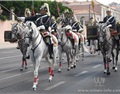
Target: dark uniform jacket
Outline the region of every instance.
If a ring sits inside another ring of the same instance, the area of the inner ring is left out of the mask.
[[[104,23],[111,17],[113,17],[108,21],[109,23],[110,24],[113,26],[110,28],[115,29],[116,29],[116,20],[114,16],[110,16],[106,16],[103,21]]]
[[[34,15],[36,16],[27,17],[26,16],[25,21],[33,21],[36,25],[38,28],[40,25],[44,25],[46,30],[48,31],[49,26],[51,26],[51,16],[45,15]]]
[[[72,29],[76,29],[78,33],[78,31],[81,27],[82,29],[83,27],[77,22],[73,22],[72,25]]]
[[[55,22],[51,24],[51,29],[53,29],[56,33],[57,27],[57,23]]]

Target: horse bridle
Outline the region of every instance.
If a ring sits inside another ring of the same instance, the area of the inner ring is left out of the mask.
[[[66,41],[60,44],[62,47],[67,43],[68,39],[67,37]],[[62,32],[62,37],[59,39],[63,40],[63,34]]]
[[[106,38],[105,31],[104,33],[102,29],[101,31],[101,27],[100,30],[101,32],[102,30],[103,40],[104,41],[105,39],[106,42],[112,46],[113,45],[108,42],[111,38],[110,36],[108,40],[106,40]],[[101,37],[102,37],[102,36],[98,36]],[[106,44],[101,44],[104,45]]]
[[[39,36],[39,32],[38,35],[33,39],[35,40],[33,40],[32,36],[33,32],[33,30],[34,29],[30,28],[32,32],[29,33],[31,34],[26,34],[28,33],[24,34],[28,36],[26,37],[25,35],[24,39],[27,38],[31,39],[29,40],[32,41],[32,40],[35,41],[36,41]],[[33,48],[30,49],[33,51],[34,54],[35,49],[38,47],[42,40],[42,38],[41,38],[38,44]]]
[[[18,39],[22,39],[19,37],[21,34],[21,36],[25,33],[23,32],[20,34],[18,33],[17,33],[19,29],[17,26],[18,26],[18,22],[13,28],[15,29],[11,29],[15,31],[13,32],[12,30],[12,32],[17,38]],[[19,26],[20,26],[20,25],[19,24]],[[21,25],[21,27],[22,27],[22,26]],[[18,35],[18,34],[19,34],[19,35]]]

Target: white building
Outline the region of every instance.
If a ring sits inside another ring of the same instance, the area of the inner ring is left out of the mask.
[[[116,17],[116,20],[120,22],[120,11],[118,11],[114,9],[111,7],[104,5],[100,3],[95,0],[93,1],[95,1],[94,4],[94,9],[92,8],[91,1],[87,1],[79,2],[75,1],[75,2],[64,4],[68,7],[71,8],[76,15],[78,20],[80,20],[81,17],[85,17],[85,21],[88,22],[90,17],[96,17],[94,18],[98,21],[102,21],[103,19],[106,15],[106,12],[109,8],[111,10],[112,14],[112,15]]]

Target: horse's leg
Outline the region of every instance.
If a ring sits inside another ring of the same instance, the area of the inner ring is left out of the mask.
[[[72,61],[70,65],[70,67],[71,69],[74,68],[74,65],[75,56],[74,52],[75,54],[75,49],[72,49],[71,58],[72,56]]]
[[[112,50],[112,58],[113,62],[112,60],[113,64],[113,69],[115,69],[114,59],[115,55],[114,57],[114,52]]]
[[[118,68],[117,70],[117,65],[119,52],[119,40],[115,41],[117,42],[116,54],[116,58],[114,59],[116,59],[116,63],[115,72],[117,72]]]
[[[25,63],[24,59],[24,55],[22,58],[22,64],[20,70],[21,71],[23,71],[24,67],[24,61]]]
[[[104,66],[104,74],[107,73],[106,61],[106,58],[103,54],[103,58]]]
[[[76,68],[76,63],[77,53],[77,49],[78,45],[77,47],[76,45],[75,50],[74,57],[75,55],[74,62],[74,68]]]
[[[61,72],[62,64],[62,49],[61,48],[57,49],[59,50],[59,67],[58,72]]]
[[[69,72],[70,68],[70,53],[68,52],[66,52],[67,59],[68,65],[68,69],[67,69]]]
[[[111,53],[111,49],[110,49],[107,56],[105,57],[107,57],[106,60],[107,58],[106,63],[107,71],[107,75],[110,75],[109,64],[111,61],[111,57],[110,59]]]
[[[25,58],[25,69],[27,69],[27,60]]]
[[[82,54],[82,60],[84,60],[84,42],[81,42]]]
[[[53,78],[54,74],[54,65],[51,63],[54,61],[51,62],[49,57],[47,55],[46,59],[49,64],[48,71],[50,76],[49,77],[49,82],[51,82]]]
[[[107,65],[107,75],[110,75],[109,64],[109,63],[108,61],[106,67]]]
[[[117,48],[116,51],[116,59],[115,57],[116,61],[115,70],[116,73],[118,69],[117,70],[117,65],[119,52],[119,48]]]
[[[38,79],[39,81],[38,76],[38,69],[39,71],[41,57],[39,57],[32,63],[36,63],[32,65],[34,65],[34,79],[33,86],[33,90],[36,90],[38,83]]]

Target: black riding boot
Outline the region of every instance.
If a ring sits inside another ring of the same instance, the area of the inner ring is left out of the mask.
[[[88,39],[88,45],[86,46],[90,46],[90,39]]]
[[[74,39],[71,39],[73,48],[74,50]]]
[[[48,47],[50,58],[51,59],[53,59],[53,44],[49,44]]]

